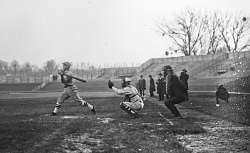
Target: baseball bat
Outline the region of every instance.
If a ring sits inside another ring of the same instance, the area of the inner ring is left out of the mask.
[[[84,82],[88,82],[86,80],[73,76],[65,74],[62,74],[69,77],[72,77],[73,79],[86,83]]]

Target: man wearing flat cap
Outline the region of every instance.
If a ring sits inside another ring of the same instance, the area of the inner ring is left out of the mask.
[[[159,73],[159,77],[157,81],[156,80],[157,88],[157,92],[159,96],[159,101],[165,100],[164,99],[164,95],[166,91],[166,83],[165,79],[162,74],[163,73]]]
[[[139,84],[138,83],[139,87],[139,92],[141,97],[144,98],[145,94],[146,86],[146,81],[143,77],[143,75],[140,75]]]

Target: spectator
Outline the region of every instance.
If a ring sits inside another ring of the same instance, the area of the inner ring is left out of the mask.
[[[153,97],[154,95],[155,87],[154,78],[153,80],[152,75],[149,75],[150,81],[150,88],[149,86],[150,97]]]
[[[167,93],[169,97],[165,99],[165,104],[168,108],[175,116],[175,117],[179,117],[182,118],[181,114],[180,113],[176,107],[175,104],[178,104],[185,101],[185,87],[181,82],[178,77],[174,74],[171,66],[168,65],[164,67],[164,73],[166,73],[167,83]]]
[[[183,69],[180,75],[180,82],[181,80],[184,85],[185,85],[186,89],[185,92],[186,96],[186,100],[190,99],[189,98],[188,93],[188,82],[189,76],[186,72],[188,71],[185,69]]]
[[[226,88],[222,85],[221,85],[217,88],[216,95],[216,107],[219,107],[220,106],[219,101],[219,99],[225,100],[228,104],[229,94]]]
[[[159,96],[159,101],[160,101],[164,100],[164,96],[166,89],[165,90],[166,86],[166,83],[164,78],[162,74],[163,73],[159,73],[159,77],[156,83],[157,85],[157,92]]]
[[[144,92],[146,88],[146,82],[144,78],[143,79],[143,75],[141,75],[139,81],[139,92],[141,97],[144,97]]]

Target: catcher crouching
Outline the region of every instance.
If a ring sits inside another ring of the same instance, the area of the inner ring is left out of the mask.
[[[61,107],[62,103],[69,98],[72,97],[74,101],[79,102],[80,105],[84,107],[88,107],[93,113],[96,113],[95,107],[82,99],[79,94],[77,86],[73,83],[73,79],[75,79],[82,82],[86,82],[87,81],[80,78],[75,77],[71,71],[70,72],[71,63],[67,62],[64,62],[63,65],[63,70],[61,70],[57,73],[61,76],[61,81],[64,86],[64,90],[60,96],[59,96],[57,100],[56,105],[52,113],[52,115],[56,115]]]
[[[123,79],[123,85],[122,89],[115,88],[113,82],[109,80],[108,83],[108,87],[114,91],[116,93],[120,95],[124,95],[124,99],[123,100],[120,104],[120,108],[126,112],[134,118],[138,117],[138,116],[137,112],[143,109],[144,105],[142,98],[139,96],[139,92],[138,91],[135,87],[130,84],[131,83],[131,79],[130,78],[127,78]]]

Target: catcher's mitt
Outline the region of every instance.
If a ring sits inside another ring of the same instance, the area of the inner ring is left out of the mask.
[[[114,85],[114,84],[110,79],[108,82],[108,87],[111,89]]]

